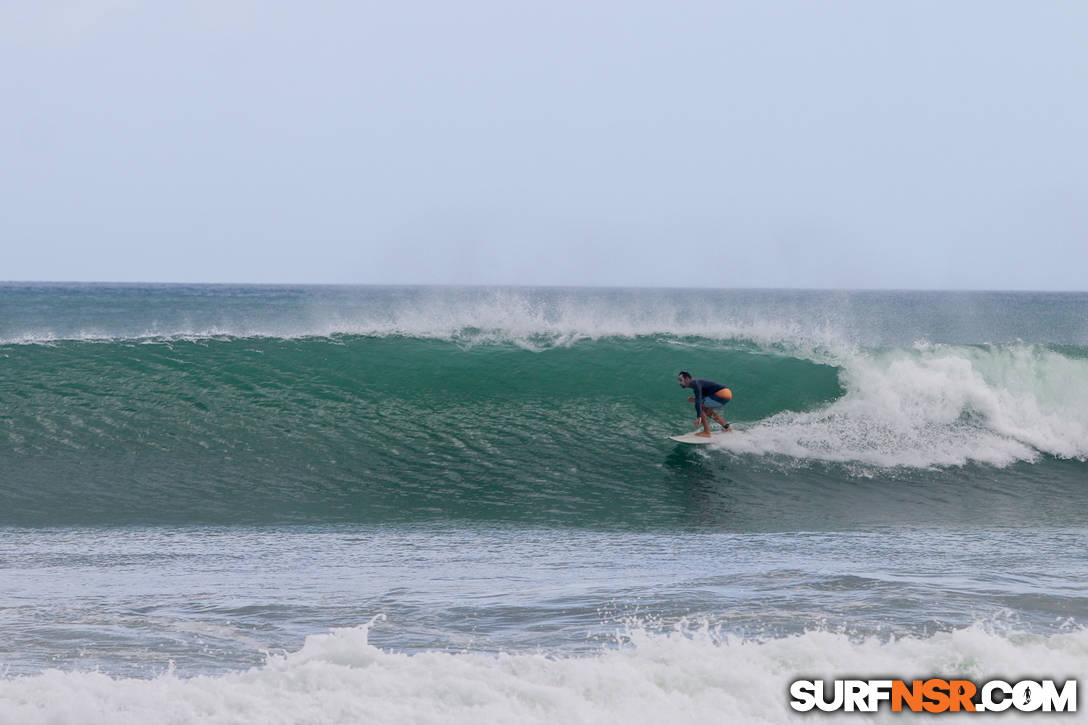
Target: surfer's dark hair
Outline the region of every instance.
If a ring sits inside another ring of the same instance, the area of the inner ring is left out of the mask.
[[[680,371],[679,373],[679,377],[690,379],[692,378],[691,374],[689,372],[685,371]]]

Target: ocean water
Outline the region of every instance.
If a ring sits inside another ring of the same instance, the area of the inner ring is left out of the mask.
[[[0,723],[792,722],[807,719],[788,707],[788,682],[800,678],[963,676],[971,680],[1080,677],[1088,665],[1088,294],[24,284],[0,284]],[[739,433],[697,450],[665,439],[690,428],[694,414],[674,376],[682,368],[731,386],[736,397],[724,411]],[[884,712],[856,722],[897,722],[911,717]]]

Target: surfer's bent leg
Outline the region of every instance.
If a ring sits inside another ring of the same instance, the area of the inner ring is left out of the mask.
[[[723,407],[731,400],[731,395],[730,398],[721,398],[709,399],[704,404],[704,411],[712,417],[715,421],[721,425],[724,430],[729,428],[729,423],[718,414],[717,409]],[[709,422],[706,429],[709,430]]]

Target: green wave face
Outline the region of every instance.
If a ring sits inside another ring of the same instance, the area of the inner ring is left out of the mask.
[[[770,344],[659,336],[590,340],[537,351],[509,343],[472,344],[406,337],[343,336],[328,338],[239,338],[160,341],[67,342],[5,346],[0,384],[0,524],[282,523],[483,521],[585,526],[716,526],[818,528],[849,520],[962,519],[992,505],[1020,522],[1033,493],[1045,490],[1052,506],[1027,508],[1047,521],[1076,512],[1085,493],[1084,395],[1086,359],[1038,346],[951,346],[859,351],[833,366]],[[694,410],[674,376],[682,368],[729,385],[736,395],[724,413],[743,430],[715,449],[694,451],[664,439],[693,425]]]
[[[737,290],[620,290],[272,287],[0,284],[0,526],[87,523],[276,523],[485,521],[584,526],[728,526],[801,530],[909,520],[1062,523],[1088,505],[1088,295],[1077,293],[946,293]],[[694,410],[675,381],[679,369],[724,383],[736,394],[724,413],[742,431],[698,452],[667,442],[666,436],[691,430]]]
[[[343,337],[334,339],[237,339],[163,342],[70,342],[6,347],[0,390],[3,400],[0,471],[6,484],[0,497],[2,523],[133,520],[378,520],[422,517],[521,517],[541,510],[585,512],[583,506],[612,507],[639,490],[660,485],[664,436],[689,429],[695,413],[674,378],[681,367],[732,386],[737,395],[727,410],[733,420],[757,420],[784,410],[821,406],[841,393],[835,367],[720,343],[642,339],[587,342],[536,352],[505,344],[462,347],[444,341],[391,337]]]

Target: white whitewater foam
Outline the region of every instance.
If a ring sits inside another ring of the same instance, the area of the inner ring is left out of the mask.
[[[485,655],[432,652],[410,655],[381,650],[368,643],[368,625],[309,637],[299,652],[270,658],[266,666],[224,676],[180,678],[170,672],[151,679],[115,679],[99,673],[48,671],[39,675],[0,679],[0,725],[195,723],[269,724],[322,723],[518,723],[769,723],[804,722],[812,717],[796,713],[788,707],[788,683],[798,678],[955,676],[974,680],[1038,678],[1068,679],[1088,670],[1088,632],[1081,630],[1048,636],[995,634],[980,626],[919,638],[855,640],[841,633],[817,632],[760,642],[722,637],[707,629],[656,634],[638,628],[625,634],[623,646],[584,657],[551,657],[540,654]],[[884,711],[873,715],[849,714],[849,721],[865,723],[913,721],[911,715]],[[1018,722],[1017,714],[1005,714],[1002,722]]]
[[[796,458],[859,463],[881,467],[923,467],[963,465],[972,462],[1000,466],[1037,459],[1042,453],[1066,459],[1088,460],[1088,360],[1070,358],[1042,346],[1024,344],[993,346],[919,345],[911,349],[897,349],[883,352],[843,351],[838,362],[845,396],[818,410],[806,412],[787,411],[748,427],[744,435],[724,439],[720,446],[736,452],[783,455]]]

